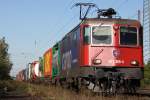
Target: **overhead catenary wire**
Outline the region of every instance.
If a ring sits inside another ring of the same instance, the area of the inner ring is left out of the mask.
[[[64,8],[63,14],[64,13],[69,9],[70,5],[72,5],[73,1],[74,1],[76,0],[71,0]],[[56,19],[56,24],[55,22],[53,26],[58,26],[60,23],[62,16],[59,16],[57,20]],[[54,29],[53,27],[52,29]]]
[[[119,9],[122,8],[123,6],[125,6],[126,3],[128,2],[129,0],[124,0],[119,5],[115,7],[115,9]],[[128,16],[128,18],[137,18],[138,19],[138,10],[142,8],[139,8],[135,11],[135,13],[132,14],[132,15]],[[115,2],[111,6],[116,5],[116,2]],[[142,13],[141,10],[140,11]],[[139,1],[138,1],[139,2]],[[139,4],[140,4],[140,3]],[[138,5],[139,6],[139,5]]]
[[[75,14],[67,23],[63,25],[62,26],[57,32],[59,32],[63,30],[63,27],[70,23],[70,20],[74,19],[75,18],[77,14]],[[73,5],[72,3],[77,0],[71,0],[67,5],[65,8],[65,13],[68,8],[68,6]],[[57,24],[60,24],[59,20],[58,23],[57,23],[53,26],[57,26]],[[92,2],[94,0],[88,0],[88,2]],[[70,8],[72,8],[71,6]],[[60,18],[59,17],[59,19],[60,19]]]
[[[138,6],[136,11],[134,12],[136,13],[134,13],[127,18],[134,18],[138,19],[143,25],[143,7],[140,6],[141,3],[142,2],[138,1],[138,5],[136,6]],[[143,0],[142,3],[143,5]]]
[[[70,22],[67,22],[67,23],[61,26],[62,27],[57,27],[60,29],[58,31],[54,32],[53,33],[54,30],[51,31],[51,37],[54,37],[55,37],[55,39],[53,38],[53,41],[55,41],[56,37],[56,33],[57,34],[61,35],[59,34],[60,32],[61,31],[65,28],[63,27],[67,27],[65,26]],[[77,0],[72,0],[63,8],[65,8],[64,13],[67,11],[65,10],[68,10],[69,6],[71,9],[70,4],[71,6],[73,2]],[[60,25],[61,19],[60,21],[61,18],[59,16],[57,21],[53,26],[55,27]],[[88,0],[88,2],[93,2],[95,0]],[[49,41],[50,40],[46,41],[47,42],[43,44],[45,44],[48,42],[49,42]],[[56,28],[51,28],[54,29]],[[44,46],[46,45],[42,45]],[[61,15],[61,17],[62,17],[62,16]],[[72,18],[71,17],[71,19],[72,19]]]
[[[117,5],[117,4],[116,0],[114,2],[113,1],[111,5],[110,3],[110,7],[114,8],[116,10],[122,8],[128,1],[129,0],[124,0]],[[119,16],[119,12],[117,12],[118,17]],[[118,0],[120,1],[122,0]]]
[[[34,44],[36,50],[37,46],[39,48],[44,48],[48,49],[46,48],[47,44],[52,44],[52,42],[53,42],[55,38],[51,39],[49,38],[49,39],[45,41],[42,45],[43,46],[38,46],[38,42],[36,42],[40,40],[34,40]],[[67,3],[65,7],[64,8],[63,14],[64,13],[66,12],[66,9],[67,11],[70,6],[71,4],[72,6],[72,3],[76,0],[72,0],[68,3]],[[54,27],[59,26],[59,25],[61,21],[62,16],[60,16],[59,15],[58,20],[55,21],[56,23],[55,22],[52,29],[55,29]],[[56,37],[55,34],[56,33],[58,32],[54,32],[53,33],[49,33],[47,34],[51,34],[47,36],[49,37]],[[63,16],[65,17],[65,13]],[[47,46],[50,47],[50,45]],[[45,52],[44,50],[43,52]],[[37,53],[36,51],[35,53]],[[58,27],[58,28],[59,28],[60,27]],[[62,29],[61,28],[61,30],[62,30]],[[53,31],[54,31],[55,30],[53,30]],[[52,31],[51,30],[51,32],[52,32]],[[53,41],[50,41],[51,40]],[[33,58],[33,57],[32,56],[32,58]]]
[[[118,6],[116,3],[116,0],[115,1],[111,3],[109,7],[114,8],[117,10],[118,9],[122,8],[124,4],[125,5],[128,1],[129,0],[122,0],[122,2],[119,2]],[[117,17],[119,17],[120,19],[119,12],[117,12],[117,13]],[[95,11],[93,11],[90,15],[92,16]],[[89,1],[93,1],[95,0],[91,0]],[[117,5],[117,6],[116,7],[116,5]]]
[[[62,27],[55,33],[58,33],[53,35],[55,35],[53,39],[56,40],[54,39],[59,38],[57,36],[63,33],[62,31],[63,30],[68,26],[69,26],[71,22],[73,22],[76,17],[78,14],[77,12],[76,14],[69,19],[63,26],[62,24]],[[65,32],[64,31],[64,33],[65,33]],[[63,34],[63,35],[64,35],[65,34]],[[54,41],[53,40],[53,42],[54,42]]]
[[[58,26],[59,26],[62,19],[61,20],[62,16],[59,16],[57,20],[56,19],[56,24],[55,22],[52,28],[51,27],[52,31],[50,32],[49,32],[51,36],[49,37],[53,37],[53,36],[57,37],[55,36],[57,32],[52,32],[56,30],[52,30],[55,29],[56,26],[59,28]],[[71,4],[72,6],[72,3],[76,0],[72,0],[68,3],[67,4],[64,8],[65,10],[64,9],[63,13],[67,13],[66,12],[69,8]],[[46,46],[45,45],[49,42],[49,40],[45,40],[47,41],[43,44],[42,48]],[[61,26],[59,27],[63,27],[65,26]],[[59,30],[60,30],[61,29],[59,29]]]
[[[141,15],[143,15],[143,11],[141,11],[142,10],[136,10],[135,13],[134,12],[131,16],[127,17],[130,19],[131,18],[135,18],[141,21],[142,21],[142,16]],[[139,15],[139,11],[140,11],[140,13]],[[141,18],[138,18],[139,17]]]
[[[125,0],[119,4],[116,8],[117,9],[122,8],[128,1],[129,0]]]
[[[70,18],[72,19],[68,19],[70,20],[66,22],[68,23],[66,23],[60,27],[58,31],[53,33],[52,33],[51,37],[54,37],[52,41],[51,39],[52,42],[51,43],[55,41],[56,42],[58,41],[54,39],[59,38],[56,36],[61,35],[59,34],[63,32],[60,32],[66,28],[66,26],[67,26],[72,22],[74,18],[77,18],[75,17],[79,14],[78,13],[76,14],[72,17]],[[76,0],[71,0],[67,5],[65,8],[65,10],[64,14],[68,8],[68,6],[73,5],[72,3],[74,3],[72,2]],[[56,21],[59,23],[56,23],[52,26],[58,26],[60,23],[60,21]],[[90,2],[94,0],[92,0],[87,1]],[[57,20],[59,20],[63,17],[61,16],[62,17]],[[44,44],[47,44],[47,42],[50,42],[48,41]],[[70,8],[72,8],[71,6]],[[42,45],[44,46],[46,45]],[[54,28],[53,27],[53,29],[54,29]]]
[[[69,21],[60,27],[59,28],[58,26],[59,30],[51,33],[51,37],[54,38],[50,40],[52,41],[47,40],[45,44],[43,46],[44,48],[46,43],[47,45],[47,41],[48,42],[52,44],[58,41],[59,40],[55,40],[59,37],[56,36],[61,35],[62,35],[63,32],[61,31],[64,30],[69,24],[70,23],[71,23],[76,16],[74,16],[70,19],[69,20]],[[121,8],[124,4],[128,2],[128,0],[123,0],[116,8],[116,9]],[[65,9],[64,14],[68,8],[69,8],[71,4],[74,4],[72,3],[76,0],[72,0],[64,7]],[[57,22],[53,25],[55,27],[59,25],[60,25],[60,21],[58,21],[62,18],[58,18]],[[94,0],[88,0],[88,2],[94,2]],[[53,27],[52,29],[54,29]],[[116,3],[116,2],[115,1],[115,3]],[[61,17],[62,17],[62,16],[61,15]]]

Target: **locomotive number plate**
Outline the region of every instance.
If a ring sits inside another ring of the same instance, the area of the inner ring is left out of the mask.
[[[125,63],[124,60],[108,60],[108,63],[115,64],[124,64]]]

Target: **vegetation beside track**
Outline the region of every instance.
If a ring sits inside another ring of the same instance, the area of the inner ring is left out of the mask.
[[[149,88],[150,90],[150,60],[147,65],[144,66],[144,79],[140,82],[142,83],[142,87],[147,88]]]
[[[0,37],[0,80],[10,79],[10,71],[12,67],[13,64],[12,63],[10,60],[10,57],[8,51],[9,46],[6,42],[4,37],[1,39]]]
[[[7,87],[7,92],[8,94],[17,95],[23,95],[28,96],[34,100],[122,100],[131,100],[136,99],[141,100],[147,100],[150,98],[146,97],[129,96],[118,95],[120,96],[110,96],[105,97],[100,95],[96,95],[89,91],[83,89],[83,90],[79,92],[81,93],[77,93],[69,89],[65,89],[59,86],[55,87],[54,85],[34,84],[27,83],[15,81],[10,80],[8,81],[0,81],[0,86],[1,89]]]

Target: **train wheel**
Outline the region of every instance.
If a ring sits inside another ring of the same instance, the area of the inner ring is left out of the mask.
[[[58,78],[55,82],[56,86],[59,86],[60,88],[61,84],[59,79]]]
[[[125,93],[125,88],[122,86],[119,87],[115,90],[117,90],[116,93],[119,94]]]
[[[97,80],[95,80],[93,88],[93,92],[98,93],[102,92],[101,91],[100,84],[99,86],[99,81]]]
[[[105,81],[101,82],[100,82],[101,94],[103,95],[107,95],[107,86],[108,88],[107,84],[109,84]]]
[[[114,95],[116,94],[116,85],[117,85],[116,81],[111,81],[110,93]]]

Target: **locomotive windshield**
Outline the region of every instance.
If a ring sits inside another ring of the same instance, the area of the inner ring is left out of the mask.
[[[92,43],[95,44],[111,44],[112,39],[111,35],[112,37],[111,32],[112,34],[111,30],[111,26],[94,26],[92,29]]]
[[[120,44],[123,45],[137,45],[137,29],[134,27],[120,27]]]

